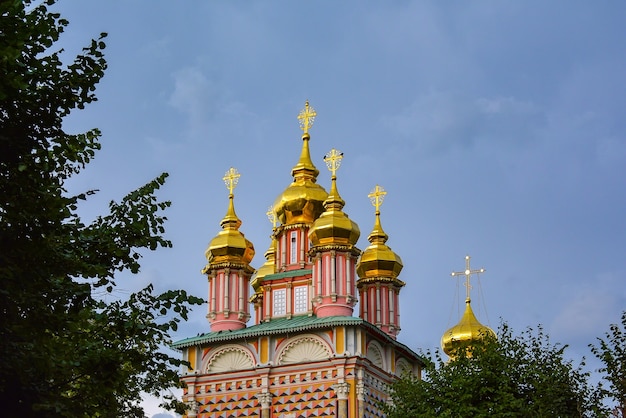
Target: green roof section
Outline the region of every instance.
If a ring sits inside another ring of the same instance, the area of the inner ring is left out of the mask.
[[[170,346],[175,349],[179,349],[195,345],[246,338],[285,333],[289,333],[336,326],[351,325],[358,325],[365,322],[361,318],[346,316],[336,316],[319,318],[315,316],[300,315],[298,316],[279,318],[249,327],[231,331],[224,331],[210,332],[175,342]]]
[[[255,338],[261,336],[287,334],[310,330],[329,328],[337,326],[362,326],[385,339],[390,343],[399,347],[410,353],[418,359],[423,362],[423,359],[409,347],[393,339],[373,324],[358,317],[348,316],[332,316],[319,318],[315,316],[303,315],[298,316],[277,318],[267,322],[233,331],[220,331],[201,334],[197,336],[184,339],[173,343],[170,348],[179,350],[188,347],[218,342],[240,340],[238,339]]]
[[[294,270],[288,271],[272,274],[270,274],[263,278],[263,281],[267,281],[272,280],[289,277],[304,276],[313,274],[312,273],[312,269],[301,269],[297,270]]]

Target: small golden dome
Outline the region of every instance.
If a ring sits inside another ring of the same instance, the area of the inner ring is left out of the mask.
[[[227,262],[239,264],[249,264],[254,257],[255,251],[253,245],[238,229],[241,224],[241,220],[235,214],[232,194],[229,198],[229,207],[226,215],[221,222],[222,230],[212,239],[205,253],[209,266],[215,264],[223,263]]]
[[[217,264],[228,263],[239,265],[249,265],[254,256],[255,252],[253,245],[239,230],[241,223],[235,212],[233,190],[237,183],[239,175],[235,169],[231,168],[225,175],[224,180],[229,188],[229,205],[225,216],[220,223],[222,230],[211,241],[205,253],[208,263],[202,271],[204,273],[213,266]]]
[[[403,267],[401,258],[385,244],[388,238],[387,234],[383,230],[380,223],[380,213],[377,211],[375,225],[373,230],[368,237],[368,241],[371,243],[363,252],[357,266],[357,274],[362,279],[380,277],[389,277],[394,279],[398,277]]]
[[[268,249],[265,254],[266,261],[256,272],[252,277],[251,284],[255,292],[259,292],[263,279],[267,276],[276,273],[275,268],[276,241],[276,239],[272,237],[272,241]]]
[[[324,157],[332,173],[331,182],[331,191],[324,203],[325,210],[320,217],[316,219],[309,231],[309,238],[313,246],[327,245],[332,244],[355,246],[360,236],[360,230],[357,224],[348,217],[342,210],[346,202],[339,195],[336,184],[336,171],[339,166],[343,154],[334,149]]]
[[[403,267],[401,258],[386,245],[389,236],[383,231],[380,221],[380,208],[383,198],[386,193],[378,184],[369,196],[376,209],[375,216],[375,222],[373,230],[368,236],[368,240],[371,244],[363,252],[356,268],[358,276],[362,279],[386,277],[387,278],[397,279]]]
[[[490,328],[480,323],[475,316],[471,307],[470,299],[466,299],[466,306],[465,311],[459,323],[446,331],[442,337],[441,344],[443,350],[449,357],[454,357],[455,351],[458,345],[481,339],[488,335],[494,338],[496,337],[495,332]]]

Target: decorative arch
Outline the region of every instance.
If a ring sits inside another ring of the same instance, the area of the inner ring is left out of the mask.
[[[370,360],[374,365],[384,370],[385,370],[384,352],[382,348],[379,343],[375,341],[371,341],[367,347],[366,358]]]
[[[405,359],[403,358],[399,358],[396,363],[395,370],[395,375],[400,377],[405,374],[409,373],[413,374],[413,368],[411,364]]]
[[[277,353],[277,364],[281,365],[288,364],[302,363],[329,359],[332,355],[332,349],[323,339],[313,334],[309,334],[291,339],[286,341]]]
[[[203,369],[208,373],[220,373],[254,368],[254,357],[250,351],[240,346],[233,346],[224,347],[218,350],[207,359],[205,368]]]

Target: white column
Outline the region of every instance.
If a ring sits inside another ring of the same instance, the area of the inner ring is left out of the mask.
[[[229,284],[230,280],[230,270],[231,269],[227,268],[224,271],[224,281],[223,279],[224,284],[223,289],[224,287],[224,298],[223,296],[224,305],[222,309],[224,311],[230,311],[229,297],[230,293],[230,288]]]

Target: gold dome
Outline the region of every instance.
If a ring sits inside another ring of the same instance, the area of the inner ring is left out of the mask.
[[[303,144],[301,155],[299,160],[292,170],[293,181],[275,201],[274,206],[277,218],[282,224],[311,223],[320,216],[324,209],[323,203],[327,199],[328,194],[323,187],[316,183],[319,172],[311,161],[308,142],[310,137],[307,133],[302,136]]]
[[[253,245],[238,229],[241,224],[241,220],[235,214],[232,194],[229,198],[229,207],[226,215],[221,222],[222,230],[212,239],[205,253],[208,263],[207,267],[214,264],[224,263],[226,262],[240,264],[249,264],[253,258],[255,253]]]
[[[488,335],[494,338],[496,337],[495,332],[490,328],[480,323],[475,316],[471,307],[470,298],[466,299],[466,306],[465,311],[459,323],[446,331],[442,337],[441,342],[442,349],[448,356],[453,357],[457,346],[460,344],[478,340],[483,338]]]
[[[239,175],[235,169],[231,168],[225,175],[224,180],[229,188],[229,205],[225,216],[220,223],[222,230],[211,241],[205,253],[208,263],[206,267],[202,270],[204,274],[214,265],[226,263],[248,266],[254,256],[255,252],[253,244],[238,230],[242,222],[235,214],[233,189],[237,183]]]
[[[345,201],[341,197],[337,189],[335,172],[339,166],[342,156],[337,150],[333,149],[325,158],[332,172],[331,183],[331,191],[324,203],[325,210],[320,217],[316,219],[309,231],[309,238],[313,246],[327,245],[331,244],[346,245],[354,246],[360,237],[360,230],[357,224],[348,217],[342,210],[345,205]]]
[[[374,190],[369,196],[376,208],[374,228],[367,238],[371,244],[363,251],[357,267],[357,274],[362,279],[386,277],[387,278],[397,279],[403,267],[401,258],[386,245],[389,236],[383,231],[380,221],[380,208],[383,198],[386,193],[379,185]]]
[[[324,210],[323,203],[328,195],[324,188],[316,183],[319,172],[310,159],[309,143],[310,137],[308,131],[312,126],[317,114],[306,100],[305,107],[298,116],[300,126],[304,133],[302,137],[303,143],[299,160],[292,170],[293,181],[276,200],[273,206],[277,217],[281,224],[312,223]]]

